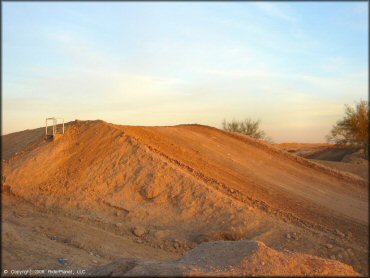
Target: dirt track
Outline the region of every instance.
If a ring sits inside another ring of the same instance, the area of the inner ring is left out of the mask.
[[[359,149],[357,148],[347,148],[349,147],[343,148],[330,148],[324,149],[322,150],[306,156],[306,158],[313,159],[331,161],[342,161],[342,160],[345,156],[354,152]]]
[[[322,206],[332,210],[341,215],[345,215],[363,223],[367,223],[368,217],[366,189],[340,180],[301,164],[292,161],[281,154],[272,154],[255,144],[251,139],[249,144],[234,137],[230,137],[227,133],[211,128],[200,126],[179,126],[177,127],[139,128],[119,127],[145,144],[156,149],[158,153],[172,158],[177,161],[181,161],[185,165],[202,173],[206,176],[211,177],[233,189],[238,190],[248,195],[251,191],[255,194],[261,193],[257,199],[269,202],[272,206],[285,209],[289,202],[294,202],[290,208],[293,213],[301,213],[293,205],[302,201],[314,202],[313,206]],[[286,192],[293,194],[293,199],[286,199]],[[275,199],[275,194],[279,195],[279,199]],[[258,183],[258,188],[254,185]]]
[[[167,256],[174,258],[203,240],[254,238],[259,240],[276,249],[286,248],[328,258],[334,254],[339,260],[352,265],[360,272],[367,273],[368,215],[367,189],[365,180],[350,175],[332,172],[301,159],[294,158],[289,154],[258,142],[247,137],[228,133],[209,127],[194,125],[186,125],[170,127],[137,127],[113,125],[99,121],[95,122],[78,122],[68,125],[66,135],[54,142],[34,141],[36,130],[18,134],[29,139],[30,145],[23,143],[20,150],[8,142],[7,147],[5,169],[6,181],[16,198],[23,198],[32,202],[36,208],[46,208],[50,214],[58,213],[77,220],[81,214],[90,223],[94,219],[100,223],[100,227],[114,234],[130,236],[132,227],[139,225],[145,226],[146,234],[141,238],[142,244],[176,254]],[[172,248],[174,238],[184,243],[181,248]],[[293,241],[285,235],[294,233],[300,238]],[[123,216],[117,229],[117,211]],[[335,247],[329,249],[324,246],[329,243]],[[167,235],[158,237],[159,232]],[[11,140],[6,135],[4,141]],[[348,249],[353,249],[353,257]],[[7,264],[13,263],[9,257]]]

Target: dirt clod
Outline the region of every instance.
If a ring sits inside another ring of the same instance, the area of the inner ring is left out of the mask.
[[[140,226],[135,226],[137,227],[134,227],[132,231],[135,236],[139,237],[143,236],[146,232],[145,228],[144,228]]]

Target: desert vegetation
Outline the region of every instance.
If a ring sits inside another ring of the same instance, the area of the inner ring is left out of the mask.
[[[359,101],[354,108],[346,103],[345,110],[343,118],[337,121],[337,122],[332,128],[329,135],[327,137],[328,142],[332,142],[336,144],[346,144],[350,145],[359,146],[365,151],[366,157],[368,157],[369,137],[369,105],[368,101]]]
[[[266,134],[260,127],[261,120],[254,120],[250,118],[247,118],[243,120],[236,120],[234,119],[228,122],[225,118],[223,122],[222,121],[222,126],[223,130],[233,132],[237,132],[242,134],[247,135],[253,138],[265,141],[265,142],[272,143],[272,139],[266,135]]]

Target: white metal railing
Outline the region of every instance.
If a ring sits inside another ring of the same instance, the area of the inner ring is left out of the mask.
[[[53,117],[51,118],[46,118],[45,123],[45,132],[46,136],[53,136],[58,133],[57,127],[58,123],[58,120],[61,120],[62,122],[62,130],[61,134],[64,134],[64,118],[57,118]],[[48,134],[48,121],[52,121],[52,134]]]

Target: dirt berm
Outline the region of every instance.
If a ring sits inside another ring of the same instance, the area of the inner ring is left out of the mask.
[[[172,262],[165,262],[145,261],[137,259],[122,259],[106,265],[91,268],[86,274],[90,275],[113,276],[208,276],[253,276],[260,275],[267,276],[271,275],[278,276],[296,275],[307,276],[321,276],[325,275],[338,276],[358,276],[351,266],[345,265],[334,260],[327,260],[312,256],[302,254],[287,252],[278,252],[257,241],[241,240],[239,241],[220,241],[208,243],[204,243],[189,252],[179,260]]]
[[[367,275],[368,241],[368,199],[367,182],[357,176],[335,170],[285,152],[247,137],[200,125],[184,125],[168,127],[143,127],[114,125],[99,121],[77,121],[67,124],[66,133],[56,141],[44,141],[39,129],[31,130],[4,136],[3,162],[7,191],[12,196],[9,201],[18,206],[26,201],[34,209],[67,223],[76,223],[69,227],[51,226],[45,238],[39,237],[40,245],[55,244],[48,237],[56,233],[60,239],[72,237],[73,248],[80,248],[79,263],[69,258],[68,267],[81,266],[82,253],[99,252],[99,262],[82,260],[87,268],[95,264],[104,264],[128,256],[119,252],[115,245],[122,244],[121,238],[146,248],[136,248],[131,244],[128,250],[136,250],[135,259],[153,260],[156,250],[162,250],[161,261],[178,260],[183,254],[204,242],[223,240],[256,240],[280,252],[287,250],[340,261],[353,266],[357,272]],[[18,210],[9,205],[3,219],[8,226],[8,231],[24,229],[29,226],[30,234],[37,233],[37,227],[32,227],[30,219],[15,216],[10,212]],[[34,267],[42,265],[42,253],[34,260],[17,256],[11,247],[14,243],[9,235],[6,243],[4,264],[10,266],[23,259]],[[39,223],[45,226],[50,224],[43,218]],[[89,233],[102,235],[93,240]],[[21,138],[22,144],[11,144]],[[103,238],[110,238],[109,245]],[[38,211],[33,217],[41,217]]]

